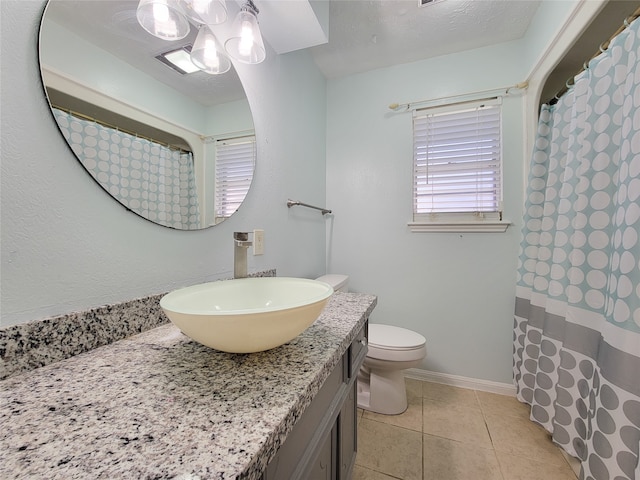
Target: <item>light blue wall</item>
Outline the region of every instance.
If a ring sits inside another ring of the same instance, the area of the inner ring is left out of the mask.
[[[264,64],[237,68],[244,79],[255,121],[258,141],[258,162],[255,180],[242,209],[220,226],[197,232],[174,231],[145,221],[128,212],[97,186],[72,155],[54,123],[41,86],[37,57],[38,25],[44,5],[42,1],[2,0],[1,5],[1,154],[0,158],[1,232],[0,298],[2,326],[126,300],[212,279],[232,276],[232,231],[265,229],[265,256],[248,258],[250,271],[277,268],[279,274],[312,277],[325,272],[325,220],[319,215],[308,216],[286,209],[286,197],[300,195],[306,202],[325,203],[325,81],[305,51],[276,58],[272,51]]]
[[[327,82],[327,203],[336,210],[332,228],[327,232],[329,272],[350,274],[352,291],[376,293],[380,299],[370,321],[395,325],[415,330],[426,337],[428,353],[420,368],[436,372],[505,383],[511,383],[512,332],[517,256],[520,234],[524,176],[529,157],[525,149],[526,125],[525,96],[506,96],[503,102],[503,120],[504,204],[505,218],[513,223],[505,233],[411,233],[406,225],[412,218],[412,113],[394,113],[386,107],[390,104],[433,99],[504,87],[525,81],[553,35],[548,35],[543,42],[537,32],[532,38],[369,72]],[[551,33],[567,18],[569,2],[558,2],[559,14],[554,17],[548,4],[541,11]]]
[[[536,15],[532,20],[523,39],[519,42],[521,49],[521,57],[524,64],[529,65],[531,69],[542,60],[540,56],[546,53],[546,49],[540,48],[549,46],[549,40],[557,34],[559,26],[568,18],[574,15],[577,7],[581,0],[543,0],[540,4]],[[588,0],[592,5],[606,3],[607,0]],[[563,43],[562,47],[567,48],[572,45]],[[590,52],[585,52],[586,56]],[[556,56],[556,61],[560,59]]]
[[[204,131],[209,136],[214,136],[250,130],[254,128],[250,106],[246,99],[234,101],[210,107],[206,109],[206,121]]]

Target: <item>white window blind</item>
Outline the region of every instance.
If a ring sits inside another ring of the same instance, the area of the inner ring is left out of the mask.
[[[255,136],[242,136],[244,137],[220,139],[215,142],[215,201],[216,223],[231,215],[237,210],[247,194],[252,180],[256,156],[256,147]]]
[[[502,189],[501,166],[501,123],[500,100],[496,98],[485,100],[418,110],[414,111],[414,222],[444,215],[454,216],[464,213],[482,218],[488,213],[495,212],[494,219],[501,210]]]

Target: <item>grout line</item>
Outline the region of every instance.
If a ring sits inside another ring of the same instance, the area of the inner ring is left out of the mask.
[[[474,390],[475,397],[479,405],[485,427],[490,440],[491,445],[493,454],[498,467],[498,471],[501,479],[505,480],[505,474],[502,463],[498,457],[497,452],[492,434],[487,421],[487,412],[486,412],[477,390]]]
[[[391,427],[394,427],[402,429],[411,432],[422,434],[424,433],[421,427],[421,430],[416,430],[399,425],[398,425],[373,418],[368,418],[363,416],[362,420],[366,420],[371,421]]]
[[[424,397],[422,394],[424,385],[421,385],[421,390],[420,388],[421,394],[420,400],[421,410],[421,417],[420,415],[421,423],[421,466],[422,479],[424,480],[425,476],[425,460],[424,456],[425,448],[424,417]]]
[[[494,440],[491,434],[491,431],[488,425],[487,418],[487,413],[483,407],[479,397],[478,395],[478,391],[474,390],[474,394],[479,405],[483,420],[484,425],[491,442],[492,449],[495,454],[496,448],[494,442]],[[497,454],[496,457],[497,459]]]

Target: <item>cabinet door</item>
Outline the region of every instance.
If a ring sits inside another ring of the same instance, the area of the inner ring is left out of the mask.
[[[334,426],[327,434],[322,445],[319,449],[319,453],[317,458],[310,466],[303,476],[304,480],[332,480],[336,478],[336,460],[337,454],[336,450],[337,436],[337,428]]]
[[[343,405],[338,419],[339,449],[339,463],[340,480],[346,480],[350,478],[356,457],[357,449],[357,382],[354,381],[350,389],[347,399]]]
[[[266,474],[263,478],[267,480],[311,480],[307,472],[315,465],[320,451],[324,451],[327,439],[331,440],[335,438],[335,442],[329,442],[329,446],[333,445],[334,451],[331,462],[336,463],[338,458],[337,447],[336,419],[339,415],[346,386],[344,382],[345,356],[329,376],[316,396],[295,425],[285,441],[267,467]],[[336,475],[337,469],[335,465],[329,471],[332,475]]]

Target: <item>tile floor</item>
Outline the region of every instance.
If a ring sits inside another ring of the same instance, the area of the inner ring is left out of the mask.
[[[417,480],[576,480],[576,476],[561,450],[552,443],[546,431],[529,420],[529,408],[512,397],[415,380],[407,379],[408,409],[401,415],[387,416],[359,410],[358,423],[358,452],[352,480],[387,480],[392,479]]]

